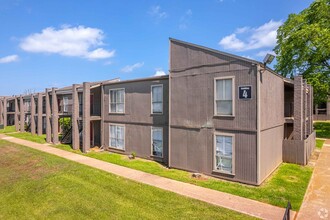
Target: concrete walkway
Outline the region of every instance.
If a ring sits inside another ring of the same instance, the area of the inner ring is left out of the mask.
[[[154,175],[117,165],[66,151],[48,146],[48,144],[40,144],[0,134],[0,138],[8,141],[22,145],[67,159],[76,162],[92,167],[129,179],[169,191],[188,197],[209,203],[218,206],[226,208],[262,219],[282,219],[285,211],[285,209],[274,206],[253,200],[244,198],[210,189],[205,188]],[[296,212],[291,212],[293,220]]]
[[[318,159],[316,163],[312,177],[309,185],[303,202],[297,217],[298,220],[323,219],[330,219],[330,139],[325,141],[323,146]]]

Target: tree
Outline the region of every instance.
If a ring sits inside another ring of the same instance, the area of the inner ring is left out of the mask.
[[[326,101],[329,95],[330,87],[330,0],[315,0],[309,7],[298,14],[290,14],[288,18],[282,26],[277,30],[277,45],[274,50],[277,55],[277,63],[274,68],[285,77],[292,77],[301,73],[308,82],[314,86],[314,102],[317,104]]]

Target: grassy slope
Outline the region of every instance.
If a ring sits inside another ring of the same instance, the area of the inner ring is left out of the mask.
[[[108,173],[41,152],[0,140],[0,155],[7,155],[0,160],[0,204],[5,204],[0,206],[0,219],[193,219],[251,219],[248,216],[191,199],[149,186],[130,181]]]
[[[210,178],[206,180],[199,180],[191,177],[190,173],[185,171],[174,169],[168,169],[156,162],[138,159],[132,160],[127,159],[127,156],[106,152],[97,153],[91,152],[83,155],[116,164],[146,172],[176,180],[189,183],[208,188],[252,199],[282,207],[286,207],[288,201],[290,201],[294,210],[299,210],[312,173],[312,168],[293,164],[289,164],[283,163],[273,175],[274,176],[258,187]],[[17,133],[9,135],[33,141],[39,136],[33,136],[28,133]],[[81,152],[72,150],[70,145],[55,145],[58,148],[80,154],[83,154]],[[44,137],[40,136],[40,141],[44,140]]]
[[[3,133],[11,133],[16,131],[15,128],[15,126],[6,126],[5,129],[0,129],[0,134]]]
[[[316,140],[316,147],[319,149],[321,149],[325,141],[323,140]]]

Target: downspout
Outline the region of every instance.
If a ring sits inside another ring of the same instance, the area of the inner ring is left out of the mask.
[[[260,111],[261,113],[260,106],[260,99],[261,101],[260,93],[260,82],[261,76],[260,78],[261,73],[261,69],[260,64],[257,64],[257,101],[256,105],[257,113],[257,125],[256,123],[257,129],[257,183],[259,186],[261,182],[260,171],[260,164],[261,158],[260,160],[261,155],[260,148],[261,142],[260,138],[261,128]]]

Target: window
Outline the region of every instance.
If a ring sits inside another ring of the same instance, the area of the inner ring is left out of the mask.
[[[124,113],[125,97],[125,89],[111,89],[109,93],[110,98],[110,102],[109,111],[111,113]]]
[[[233,116],[234,115],[233,106],[233,96],[234,98],[233,84],[234,78],[228,78],[224,79],[216,79],[215,82],[215,115],[229,116]]]
[[[68,101],[69,103],[68,97],[64,96],[66,97],[63,97],[63,112],[68,112]]]
[[[152,113],[162,113],[163,111],[163,86],[161,85],[153,85],[151,86],[152,104]]]
[[[124,146],[125,140],[125,131],[124,126],[116,125],[110,125],[110,138],[109,143],[110,147],[122,150],[126,149],[125,148],[125,144]]]
[[[155,156],[159,157],[163,157],[163,128],[160,128],[152,127],[152,155]]]
[[[222,135],[215,135],[215,159],[214,157],[215,165],[214,170],[226,173],[233,174],[234,172],[234,168],[233,170],[234,164],[233,158],[234,140],[234,136],[232,135],[224,135],[220,134]]]

